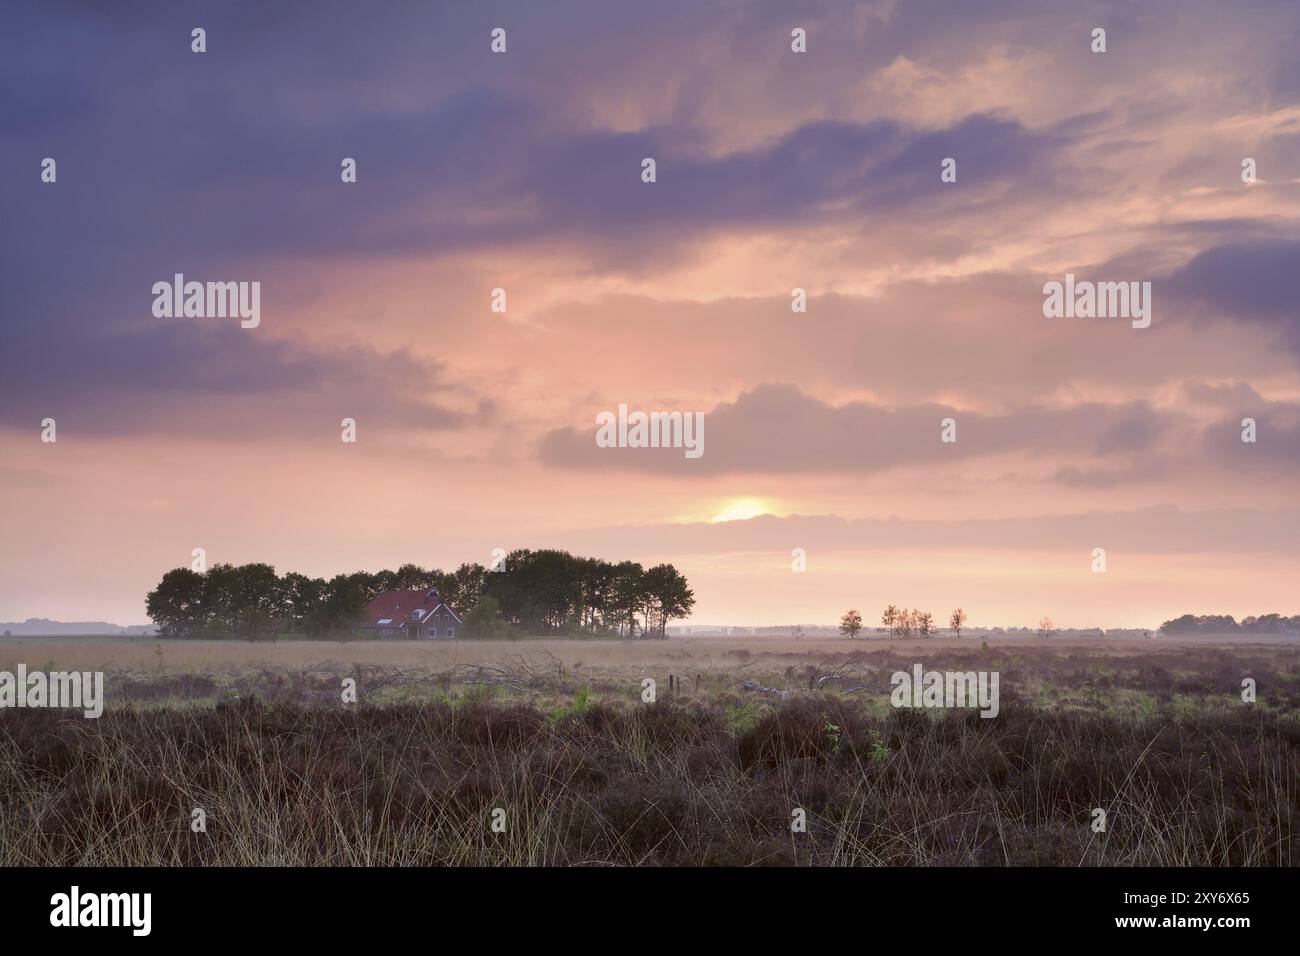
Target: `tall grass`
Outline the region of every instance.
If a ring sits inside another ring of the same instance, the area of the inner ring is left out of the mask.
[[[757,865],[1292,865],[1296,860],[1300,723],[1293,717],[1244,707],[1189,715],[1164,706],[1151,714],[1055,712],[1014,700],[992,721],[970,713],[872,712],[858,701],[830,696],[765,705],[738,724],[724,705],[670,703],[618,706],[587,702],[558,716],[530,706],[480,703],[335,707],[244,700],[211,708],[111,710],[94,722],[40,710],[0,711],[0,865]],[[807,833],[790,832],[794,808],[807,812]],[[191,832],[193,808],[206,812],[206,833]],[[1106,831],[1092,831],[1093,808],[1106,810]],[[505,832],[492,832],[492,810],[504,809]]]

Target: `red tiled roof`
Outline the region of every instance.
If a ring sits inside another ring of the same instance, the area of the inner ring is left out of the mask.
[[[444,603],[435,591],[431,597],[428,592],[415,590],[392,590],[379,595],[368,604],[359,623],[362,627],[396,627],[416,622],[412,617],[413,611],[431,612]],[[460,615],[447,604],[448,609],[460,623]],[[391,622],[386,624],[379,624],[380,620]],[[427,615],[422,613],[421,620]]]

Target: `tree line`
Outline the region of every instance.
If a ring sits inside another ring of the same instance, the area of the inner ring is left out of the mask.
[[[937,633],[938,629],[933,616],[930,612],[913,609],[900,608],[889,604],[882,613],[881,623],[889,629],[890,636],[910,637],[914,634],[923,637],[930,637]],[[851,609],[841,617],[839,628],[841,635],[850,638],[856,638],[863,626],[862,615],[855,609]],[[948,627],[959,638],[967,620],[966,612],[959,608],[954,610],[950,616]]]
[[[1185,614],[1161,625],[1160,631],[1168,635],[1225,634],[1255,634],[1300,635],[1300,615],[1287,617],[1274,612],[1265,615],[1244,617],[1239,623],[1232,615],[1200,615]]]
[[[324,635],[350,630],[369,602],[384,591],[437,589],[442,599],[464,617],[463,635],[500,636],[510,632],[664,638],[668,621],[688,616],[696,600],[684,576],[668,563],[647,568],[633,561],[613,562],[575,556],[561,550],[514,550],[491,569],[476,563],[463,564],[452,572],[405,564],[394,570],[340,574],[328,579],[289,572],[280,576],[269,563],[217,564],[202,572],[182,567],[168,571],[146,598],[146,611],[164,637],[245,637],[251,640],[289,634]]]
[[[1288,617],[1275,613],[1245,617],[1239,622],[1231,615],[1185,615],[1161,624],[1160,631],[1167,635],[1210,635],[1245,634],[1300,636],[1300,615]],[[888,628],[891,637],[932,636],[938,632],[933,616],[928,612],[897,607],[891,604],[882,612],[881,623]],[[841,617],[839,632],[846,637],[856,638],[864,624],[859,610],[851,609]],[[948,627],[959,638],[967,620],[966,613],[958,607],[950,616]],[[1052,638],[1059,629],[1049,617],[1043,617],[1038,624],[1037,635],[1041,638]]]

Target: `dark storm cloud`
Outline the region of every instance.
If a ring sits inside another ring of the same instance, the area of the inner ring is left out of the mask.
[[[452,7],[413,15],[327,3],[295,15],[273,5],[156,5],[17,7],[0,45],[0,95],[7,121],[0,133],[0,182],[4,183],[5,224],[0,230],[0,375],[25,391],[4,407],[3,421],[22,424],[52,404],[57,379],[61,406],[80,401],[90,414],[124,404],[135,408],[161,392],[272,394],[317,387],[374,389],[369,401],[394,411],[428,411],[400,393],[423,377],[385,374],[397,357],[303,349],[274,341],[273,325],[254,338],[149,323],[150,285],[179,271],[199,279],[258,280],[272,297],[283,261],[448,252],[558,239],[587,245],[597,259],[672,255],[675,243],[727,227],[838,219],[854,229],[894,217],[922,218],[941,201],[949,218],[973,215],[988,201],[1028,203],[1051,186],[1056,134],[1033,134],[1009,119],[974,115],[945,130],[913,130],[895,122],[812,122],[752,148],[712,156],[691,126],[661,126],[627,134],[559,125],[542,89],[531,99],[508,89],[509,70],[537,61],[536,38],[558,29],[539,13],[512,6],[519,53],[494,61],[486,51],[493,8]],[[961,199],[934,195],[939,158],[962,155]],[[343,156],[359,160],[358,184],[344,188],[338,178]],[[191,54],[188,33],[195,24],[208,29],[208,54]],[[640,160],[656,156],[660,180],[650,188],[639,181]],[[39,161],[47,155],[58,160],[58,184],[39,182]],[[477,31],[484,40],[477,54],[446,38]],[[778,17],[756,7],[750,17]]]
[[[1246,321],[1275,332],[1282,343],[1300,356],[1300,288],[1296,285],[1300,272],[1300,239],[1276,238],[1218,245],[1200,252],[1169,278],[1166,286],[1176,298],[1198,314]]]
[[[705,414],[704,455],[687,461],[679,449],[601,448],[595,443],[595,412],[591,429],[562,428],[548,433],[540,445],[541,460],[554,466],[589,469],[627,469],[686,476],[698,476],[734,472],[773,473],[869,473],[896,467],[931,464],[1016,451],[1033,455],[1076,454],[1084,456],[1132,455],[1152,449],[1162,434],[1180,423],[1182,417],[1158,411],[1139,401],[1112,405],[1091,403],[1059,408],[1032,407],[1002,415],[982,415],[937,404],[891,407],[855,401],[837,407],[805,394],[793,385],[765,384],[742,394],[734,403],[723,403]],[[956,443],[941,442],[941,422],[950,417],[956,422]],[[643,408],[648,411],[681,409]]]
[[[39,363],[14,361],[24,353],[7,348],[4,369],[6,400],[0,411],[0,423],[35,430],[45,416],[55,417],[61,430],[103,435],[162,434],[193,439],[240,437],[328,432],[344,417],[357,417],[373,429],[376,424],[426,430],[458,429],[486,420],[492,413],[490,403],[471,413],[453,408],[441,368],[402,352],[382,353],[360,346],[324,350],[273,339],[259,339],[236,324],[218,329],[192,324],[172,324],[112,333],[92,333],[75,343],[46,343]],[[210,320],[166,320],[193,324]]]
[[[200,278],[260,280],[271,296],[284,259],[330,263],[401,254],[437,255],[521,244],[567,242],[583,247],[595,266],[672,255],[698,237],[732,228],[836,224],[847,233],[942,226],[934,246],[950,259],[976,250],[982,234],[958,226],[1026,211],[1086,187],[1062,174],[1066,148],[1103,125],[1107,112],[1074,101],[1051,125],[1033,130],[1010,116],[979,111],[937,128],[887,120],[803,119],[760,143],[720,151],[686,105],[667,119],[634,131],[612,131],[585,121],[574,88],[598,90],[625,50],[663,51],[666,72],[697,71],[696,90],[759,49],[781,49],[797,12],[838,65],[833,72],[790,77],[799,89],[825,89],[856,73],[939,48],[962,62],[1000,35],[1012,49],[1064,50],[1077,20],[1023,1],[946,7],[904,3],[879,18],[832,3],[702,5],[683,1],[661,4],[410,4],[120,3],[11,4],[0,39],[0,203],[0,377],[29,386],[28,395],[5,403],[4,420],[26,422],[59,383],[89,408],[138,403],[164,390],[249,394],[355,387],[398,416],[428,411],[402,389],[432,390],[438,379],[390,374],[402,357],[275,344],[273,327],[252,339],[175,327],[146,329],[149,285],[178,271]],[[1281,276],[1295,273],[1296,245],[1275,245],[1252,259],[1230,244],[1195,258],[1173,284],[1187,300],[1278,327],[1300,349]],[[1095,454],[1137,450],[1153,440],[1153,424],[1137,412],[1085,433]],[[1134,62],[1137,35],[1155,29],[1148,18],[1106,7],[1120,65]],[[487,53],[487,31],[508,20],[513,44],[507,58]],[[960,191],[937,190],[939,159],[959,156]],[[910,429],[906,413],[877,411],[863,427]],[[48,154],[60,162],[57,186],[39,183],[39,161]],[[338,163],[346,155],[359,160],[359,183],[342,187]],[[209,53],[191,54],[188,31],[197,24],[208,29]],[[643,155],[659,160],[659,182],[646,187],[638,177]],[[813,444],[804,455],[836,462],[839,451]],[[864,413],[830,411],[821,426]]]
[[[1011,121],[975,115],[941,132],[919,131],[888,121],[859,124],[826,121],[806,124],[765,145],[718,157],[690,155],[689,136],[670,128],[632,134],[579,137],[545,146],[535,153],[522,192],[540,200],[548,211],[547,220],[561,230],[580,226],[584,234],[639,228],[668,233],[742,225],[784,225],[839,220],[860,226],[880,215],[924,217],[939,206],[955,218],[993,200],[1028,203],[1053,186],[1050,158],[1060,144],[1056,135],[1033,134]],[[960,175],[973,185],[958,196],[944,194],[934,188],[944,156],[962,156]],[[658,165],[656,184],[640,184],[637,174],[642,157],[654,157]]]
[[[1204,457],[1239,472],[1246,473],[1272,471],[1294,480],[1300,465],[1300,404],[1256,400],[1239,402],[1235,412],[1226,413],[1223,418],[1204,429],[1200,437],[1200,448]],[[1243,441],[1247,418],[1254,419],[1254,442]]]

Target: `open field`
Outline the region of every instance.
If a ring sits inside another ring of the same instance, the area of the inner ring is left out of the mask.
[[[471,692],[537,703],[562,702],[579,687],[610,703],[639,702],[643,678],[653,678],[667,692],[670,674],[681,695],[701,699],[738,693],[746,682],[792,694],[814,688],[823,694],[858,686],[860,699],[889,694],[888,675],[919,662],[930,668],[999,670],[1003,695],[1034,697],[1039,705],[1072,700],[1072,689],[1123,688],[1152,705],[1165,693],[1194,691],[1204,698],[1206,674],[1213,671],[1220,705],[1238,704],[1242,677],[1254,677],[1261,687],[1260,707],[1295,706],[1285,689],[1294,686],[1300,642],[1189,639],[1153,640],[929,639],[896,640],[685,638],[658,641],[540,639],[516,641],[304,641],[160,640],[152,638],[57,638],[0,639],[0,670],[12,670],[20,661],[31,668],[105,671],[108,708],[147,701],[171,705],[209,705],[241,694],[306,703],[337,696],[342,678],[354,677],[366,703],[445,699]],[[1262,690],[1275,677],[1283,699]]]
[[[1300,647],[1285,644],[1176,641],[905,640],[748,640],[275,643],[54,638],[0,641],[0,668],[104,669],[107,710],[97,721],[51,710],[0,710],[0,864],[499,864],[1100,865],[1293,865],[1300,854]],[[890,706],[891,675],[919,662],[927,669],[998,672],[1001,709],[991,720],[965,709],[909,710]],[[1242,703],[1242,679],[1256,681],[1258,701]],[[190,831],[195,807],[206,814],[207,832]],[[642,702],[645,677],[656,680],[657,701]],[[345,704],[340,688],[354,679],[358,702]],[[806,833],[790,830],[797,809],[808,819]],[[1098,808],[1107,814],[1104,832],[1091,827]]]
[[[1047,650],[1055,654],[1074,652],[1104,656],[1173,655],[1213,648],[1246,653],[1290,648],[1300,652],[1300,641],[1284,638],[1166,638],[1145,640],[1041,639],[1035,637],[892,639],[678,637],[665,640],[563,639],[418,641],[404,640],[289,640],[252,642],[236,640],[175,640],[146,637],[0,637],[0,669],[22,662],[54,660],[61,668],[152,669],[198,671],[266,665],[291,666],[318,660],[386,666],[435,668],[505,659],[519,655],[554,655],[566,664],[638,670],[688,662],[706,668],[729,667],[739,655],[780,660],[883,651],[904,651],[922,660],[941,652],[979,649],[984,643],[997,650]]]

